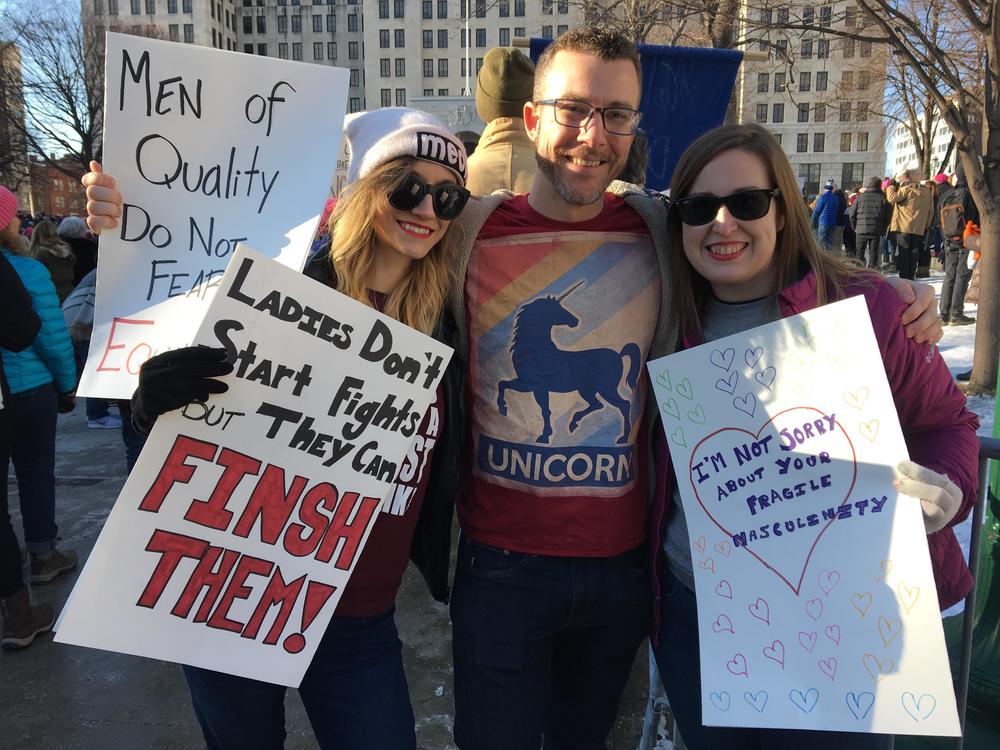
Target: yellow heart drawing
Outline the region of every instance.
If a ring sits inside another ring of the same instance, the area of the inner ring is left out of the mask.
[[[872,654],[866,653],[863,658],[863,665],[870,676],[876,683],[881,679],[893,671],[895,664],[891,658],[880,660]]]
[[[852,605],[863,619],[872,603],[873,598],[871,592],[864,592],[862,593],[856,593],[852,595],[851,600]]]
[[[901,632],[902,626],[901,620],[897,619],[887,618],[884,616],[880,616],[878,622],[878,629],[883,642],[883,645],[887,647],[895,638]]]
[[[852,393],[848,391],[843,394],[843,399],[846,404],[856,409],[860,410],[869,398],[870,392],[867,387],[861,387]]]
[[[859,430],[863,436],[873,443],[874,443],[878,433],[880,425],[879,419],[874,419],[868,422],[861,422],[859,425]]]
[[[879,583],[885,579],[888,575],[892,569],[893,565],[892,560],[881,560],[880,563],[881,575],[874,579],[876,583]]]
[[[916,586],[910,587],[903,583],[897,585],[897,593],[901,603],[907,614],[916,604],[920,595],[920,587]]]

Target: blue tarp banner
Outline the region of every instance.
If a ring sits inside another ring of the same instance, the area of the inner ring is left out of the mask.
[[[705,48],[677,47],[639,44],[643,70],[643,88],[640,109],[644,113],[640,126],[649,138],[650,158],[647,173],[647,187],[657,190],[666,190],[677,161],[684,149],[700,135],[723,123],[739,65],[743,56],[741,51]],[[541,38],[531,38],[530,57],[536,63],[540,54],[552,40]]]

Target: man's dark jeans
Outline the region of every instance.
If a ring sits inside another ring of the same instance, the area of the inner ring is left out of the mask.
[[[17,481],[26,548],[33,553],[46,553],[53,547],[58,534],[58,528],[55,521],[55,492],[54,473],[57,414],[57,393],[54,383],[44,385],[9,396],[9,408],[14,427],[11,456]]]
[[[897,260],[897,269],[900,278],[909,279],[915,279],[919,254],[923,246],[923,236],[899,232],[897,236],[898,255]]]
[[[4,598],[18,591],[23,587],[22,566],[18,542],[10,520],[8,501],[8,490],[7,483],[11,450],[11,443],[13,427],[9,408],[0,408],[0,598]]]
[[[858,259],[864,262],[868,268],[878,268],[879,264],[879,248],[880,238],[878,235],[864,234],[858,234],[856,237],[856,255]]]
[[[495,549],[463,537],[459,544],[457,572],[451,606],[455,679],[455,741],[464,750],[603,750],[615,719],[620,698],[635,660],[637,648],[648,632],[649,588],[644,547],[610,558],[575,558],[542,556]]]
[[[969,251],[965,249],[961,241],[945,240],[945,253],[944,257],[945,277],[942,287],[939,309],[942,319],[964,315],[964,300],[972,273],[967,264]]]
[[[394,620],[394,610],[371,618],[333,617],[298,690],[321,750],[415,750],[416,744],[413,714],[402,664],[401,646]],[[189,686],[196,715],[209,750],[280,750],[286,737],[284,707],[285,687],[185,665],[184,670]]]

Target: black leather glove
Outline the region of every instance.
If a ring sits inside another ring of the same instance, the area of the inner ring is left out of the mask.
[[[75,391],[58,394],[57,407],[57,412],[61,414],[73,412],[75,405]]]
[[[210,394],[220,394],[228,391],[228,385],[214,378],[233,372],[233,365],[226,361],[226,349],[200,346],[192,346],[162,353],[147,360],[140,369],[138,386],[131,400],[133,425],[140,431],[148,434],[157,419],[161,414],[181,408],[192,402],[207,400]]]

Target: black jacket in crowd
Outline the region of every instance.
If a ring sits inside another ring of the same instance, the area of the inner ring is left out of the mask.
[[[24,350],[32,344],[40,329],[41,323],[33,308],[31,298],[17,273],[4,255],[0,252],[0,347],[15,352]],[[0,367],[0,388],[5,404],[9,397],[9,387],[2,367]]]
[[[869,189],[857,196],[849,211],[850,222],[856,234],[880,236],[886,232],[891,216],[892,206],[886,200],[881,190]]]

